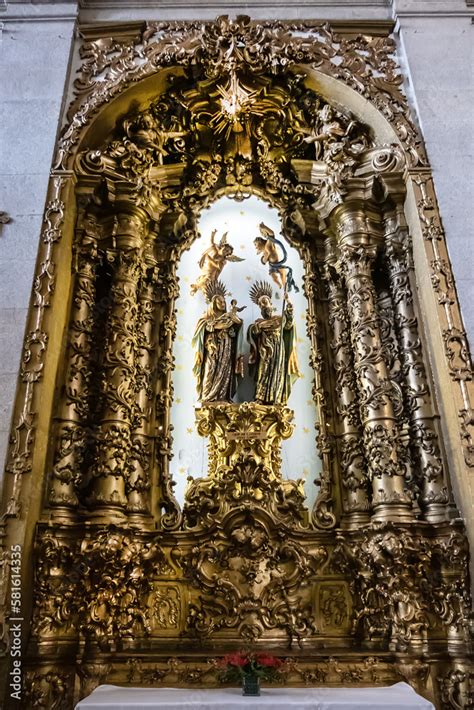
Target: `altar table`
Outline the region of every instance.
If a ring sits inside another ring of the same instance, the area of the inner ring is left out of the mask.
[[[102,685],[97,688],[86,698],[76,705],[76,710],[213,710],[260,710],[260,708],[274,708],[300,710],[434,710],[434,706],[428,701],[417,694],[408,684],[401,682],[389,687],[362,688],[262,688],[261,695],[256,697],[243,696],[239,688],[203,689],[149,688],[127,688],[110,685]]]

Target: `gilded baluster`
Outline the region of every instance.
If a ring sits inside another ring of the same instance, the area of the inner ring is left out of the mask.
[[[154,331],[156,320],[156,299],[155,294],[158,269],[152,267],[142,280],[139,299],[139,310],[137,322],[137,357],[136,361],[137,373],[137,391],[134,416],[134,427],[132,435],[131,468],[127,486],[128,512],[134,515],[148,515],[150,511],[149,493],[151,481],[150,477],[152,441],[150,434],[154,420],[152,404],[153,400],[152,381],[154,370],[154,360],[153,356],[154,342]]]
[[[372,484],[373,520],[396,521],[412,520],[413,515],[411,497],[405,489],[405,468],[400,452],[401,438],[397,418],[397,390],[390,378],[388,369],[383,354],[383,348],[376,305],[376,295],[372,274],[377,248],[373,233],[374,226],[362,210],[353,211],[344,204],[335,211],[340,242],[341,262],[348,293],[348,303],[354,361],[359,391],[359,406],[363,426],[365,452]]]
[[[403,366],[403,386],[407,412],[409,417],[411,440],[421,477],[421,505],[426,519],[431,522],[440,522],[447,517],[449,497],[434,420],[434,414],[429,385],[423,360],[422,347],[414,305],[413,293],[410,281],[410,274],[413,270],[410,241],[405,231],[399,228],[395,215],[385,219],[386,250],[390,284]]]
[[[136,370],[138,299],[138,284],[143,269],[142,248],[143,216],[139,214],[120,213],[117,218],[116,239],[116,248],[110,255],[114,268],[111,293],[112,303],[108,319],[103,366],[102,393],[102,411],[97,433],[97,445],[94,460],[90,470],[90,489],[87,504],[95,509],[94,514],[100,517],[122,519],[127,504],[126,491],[131,469],[132,431],[136,397]]]
[[[91,373],[91,358],[94,311],[96,295],[95,286],[95,278],[97,262],[97,244],[95,239],[96,227],[92,218],[88,217],[81,240],[75,254],[75,267],[76,275],[72,305],[66,355],[66,371],[64,379],[64,387],[58,414],[58,424],[56,436],[56,446],[49,490],[49,504],[54,510],[55,517],[65,515],[69,517],[78,504],[77,487],[81,482],[84,451],[90,439],[87,423],[88,418],[89,388]]]
[[[172,446],[172,426],[170,422],[170,407],[173,394],[172,374],[174,366],[174,358],[172,353],[177,321],[175,302],[179,294],[178,279],[176,275],[176,263],[171,259],[161,270],[158,281],[158,298],[160,305],[159,321],[160,325],[159,339],[160,351],[160,359],[158,367],[157,388],[157,450],[158,468],[159,472],[161,523],[165,529],[174,529],[180,525],[182,514],[173,490],[174,483],[169,468]]]
[[[311,520],[314,526],[319,529],[331,529],[336,525],[334,479],[334,443],[328,409],[326,392],[323,382],[325,381],[324,364],[320,339],[320,329],[316,303],[320,298],[318,282],[313,272],[315,267],[311,250],[307,248],[305,255],[306,273],[304,279],[304,290],[308,303],[308,309],[306,317],[307,334],[311,343],[310,363],[314,374],[312,393],[316,408],[317,419],[316,424],[317,435],[316,440],[317,447],[322,460],[322,470],[318,479],[314,479],[315,484],[319,484],[319,490],[311,512]]]
[[[342,502],[344,514],[343,525],[348,528],[356,528],[362,524],[368,523],[370,518],[370,506],[368,494],[369,484],[367,474],[367,466],[364,458],[363,439],[358,402],[357,384],[355,376],[347,308],[347,296],[342,279],[335,267],[335,254],[331,239],[327,239],[324,277],[328,290],[329,320],[332,336],[330,345],[333,353],[333,363],[336,374],[336,382],[337,412],[340,418],[341,481],[342,487]]]

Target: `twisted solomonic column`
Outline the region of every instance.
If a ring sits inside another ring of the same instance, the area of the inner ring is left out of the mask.
[[[326,251],[323,275],[328,290],[329,324],[332,336],[330,345],[333,353],[333,363],[336,375],[337,413],[340,419],[341,483],[344,527],[352,529],[369,522],[370,513],[368,469],[364,458],[363,437],[359,411],[357,385],[355,373],[347,308],[347,296],[342,277],[336,268],[336,255],[332,238],[328,238],[325,243]]]
[[[139,281],[143,271],[143,234],[147,217],[140,209],[131,207],[130,212],[122,212],[117,215],[115,242],[116,248],[109,253],[114,269],[111,292],[111,305],[107,325],[102,370],[102,407],[97,429],[97,443],[94,461],[89,471],[90,487],[87,502],[93,516],[111,521],[124,519],[127,502],[126,494],[133,462],[132,451],[132,435],[136,405],[136,386],[138,342],[137,329],[139,306]]]
[[[405,483],[410,491],[414,507],[414,512],[418,515],[420,511],[417,507],[418,489],[417,481],[413,476],[412,458],[410,449],[408,417],[404,407],[402,391],[402,368],[399,343],[397,338],[393,305],[388,283],[388,276],[382,271],[384,280],[382,284],[376,285],[377,297],[377,311],[379,319],[379,328],[382,342],[383,356],[387,367],[388,375],[392,383],[394,396],[395,412],[400,433],[398,455],[404,466]]]
[[[57,426],[55,434],[56,443],[49,490],[49,504],[53,511],[53,516],[71,518],[78,505],[77,490],[81,483],[83,463],[85,450],[90,440],[88,425],[91,369],[91,357],[93,345],[93,326],[96,291],[95,285],[97,260],[96,226],[92,217],[86,219],[79,243],[75,250],[74,259],[75,279],[66,352],[66,364],[63,388],[57,418]]]
[[[400,454],[403,450],[397,416],[399,405],[399,390],[391,381],[383,353],[383,346],[376,307],[376,295],[372,275],[373,265],[377,251],[377,226],[362,209],[346,203],[338,206],[334,212],[335,223],[339,241],[340,257],[348,295],[348,309],[355,369],[359,393],[359,406],[363,429],[365,454],[372,486],[373,519],[387,521],[408,521],[413,519],[412,500],[406,486],[403,458]]]
[[[421,482],[421,506],[426,520],[435,523],[446,519],[450,497],[446,483],[435,424],[433,407],[427,375],[423,360],[422,347],[415,310],[410,274],[413,270],[410,239],[405,229],[401,228],[396,214],[386,216],[385,222],[385,248],[390,285],[402,362],[404,396],[410,424],[410,437]]]

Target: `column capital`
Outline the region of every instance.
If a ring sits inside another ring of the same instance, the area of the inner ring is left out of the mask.
[[[324,261],[323,278],[330,278],[331,276],[330,271],[334,272],[336,270],[337,272],[338,262],[338,258],[339,258],[336,241],[333,237],[326,237],[324,244]]]
[[[357,276],[360,277],[364,276],[371,277],[373,264],[377,255],[377,245],[373,244],[356,244],[346,243],[341,245],[340,250],[340,264],[343,272],[347,279]]]
[[[358,200],[347,200],[340,204],[334,211],[331,217],[331,223],[337,242],[341,245],[348,245],[356,248],[365,247],[376,246],[382,242],[383,236],[383,225],[381,217],[379,213],[362,202]]]
[[[122,204],[115,214],[115,221],[114,236],[116,245],[119,249],[134,248],[138,249],[142,247],[145,239],[149,219],[147,214],[140,208],[130,204],[130,209],[126,206]]]
[[[391,273],[396,273],[402,271],[407,272],[413,268],[412,247],[412,240],[407,228],[404,224],[400,224],[397,213],[392,212],[387,214],[384,220],[384,249],[387,259],[388,268]]]

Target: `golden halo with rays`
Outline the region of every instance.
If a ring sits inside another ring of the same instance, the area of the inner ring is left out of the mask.
[[[211,302],[213,297],[220,295],[224,297],[229,294],[225,286],[221,280],[212,280],[207,283],[204,289],[205,298],[207,303]]]
[[[271,299],[273,295],[273,290],[271,286],[268,282],[264,281],[256,281],[252,286],[249,292],[250,297],[253,302],[258,305],[259,300],[263,295],[267,296]]]

